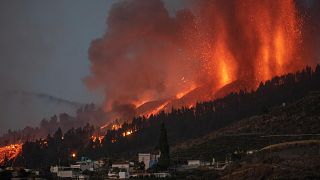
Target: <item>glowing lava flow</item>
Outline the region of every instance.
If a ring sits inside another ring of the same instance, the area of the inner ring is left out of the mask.
[[[121,126],[120,124],[116,124],[108,123],[103,125],[99,128],[102,129],[100,130],[105,129],[111,126],[111,128],[109,128],[113,130],[117,130],[122,127]]]
[[[146,117],[150,117],[151,115],[155,115],[165,108],[169,103],[169,101],[166,102],[162,104],[156,108],[147,113],[146,112]]]
[[[122,135],[123,137],[131,135],[133,132],[132,130],[128,130],[128,131],[122,133]]]
[[[183,97],[187,94],[197,88],[196,87],[194,84],[190,86],[187,90],[180,92],[177,94],[176,95],[176,99],[179,99]]]
[[[91,135],[91,138],[93,142],[97,142],[97,141],[101,144],[102,144],[104,137],[105,136],[97,136],[93,135],[92,137]]]
[[[8,159],[6,160],[11,160],[17,157],[22,151],[22,145],[24,144],[12,144],[10,145],[5,146],[1,147],[0,148],[0,164],[4,163],[5,160]]]
[[[110,124],[108,123],[103,125],[99,128],[102,129],[108,128],[106,127]]]

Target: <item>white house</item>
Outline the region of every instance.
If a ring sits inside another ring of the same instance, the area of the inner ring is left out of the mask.
[[[81,175],[81,172],[86,170],[93,171],[98,168],[100,167],[99,163],[93,161],[88,158],[84,157],[82,157],[80,161],[78,161],[74,164],[69,167],[53,166],[50,167],[50,172],[55,174],[58,176],[56,177],[67,178],[79,178],[79,175]]]
[[[149,153],[139,153],[138,156],[138,160],[139,162],[143,162],[145,166],[145,170],[149,169],[151,167],[157,163],[160,156],[160,154],[157,155]]]
[[[119,174],[119,179],[125,179],[129,178],[129,172],[120,171]]]
[[[78,169],[67,167],[60,167],[54,166],[56,167],[50,168],[50,170],[52,173],[56,173],[58,177],[63,178],[75,178],[79,176],[80,172],[80,170]]]

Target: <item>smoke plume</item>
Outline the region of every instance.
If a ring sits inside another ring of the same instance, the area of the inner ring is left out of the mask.
[[[112,112],[116,118],[125,115],[126,119],[137,114],[136,108],[150,101],[159,102],[158,106],[163,108],[172,106],[191,105],[197,101],[211,99],[221,94],[222,89],[225,93],[238,90],[242,88],[253,89],[261,82],[267,80],[273,76],[295,71],[308,64],[314,62],[301,59],[301,46],[303,38],[301,33],[302,19],[298,14],[295,1],[289,0],[274,1],[264,0],[259,1],[253,0],[213,0],[193,1],[189,8],[177,11],[175,16],[170,16],[162,0],[140,0],[130,1],[119,1],[114,5],[108,16],[107,21],[108,30],[102,37],[93,41],[89,50],[89,55],[92,75],[85,80],[87,86],[92,89],[102,89],[105,94],[104,110]]]

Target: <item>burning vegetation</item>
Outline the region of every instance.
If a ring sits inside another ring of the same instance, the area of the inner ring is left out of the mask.
[[[92,141],[95,142],[100,142],[98,143],[102,144],[104,137],[105,136],[100,136],[92,135],[91,138]]]
[[[280,105],[284,102],[289,105],[279,107],[281,113],[286,114],[279,117],[283,125],[294,122],[300,124],[287,129],[291,133],[296,128],[296,132],[303,133],[319,133],[318,122],[319,118],[310,118],[310,115],[318,115],[317,106],[306,106],[300,109],[306,117],[304,125],[308,124],[308,128],[300,129],[301,121],[301,119],[294,115],[290,115],[289,104],[315,91],[319,91],[320,87],[320,64],[314,69],[308,67],[298,72],[272,78],[272,79],[260,84],[256,91],[241,91],[238,93],[232,93],[220,99],[198,103],[194,107],[186,108],[174,109],[170,112],[161,111],[155,115],[135,117],[130,123],[126,122],[116,127],[108,129],[105,134],[99,131],[95,131],[94,127],[87,125],[83,128],[71,129],[64,133],[59,129],[53,134],[44,139],[25,142],[23,146],[21,156],[15,160],[15,165],[23,165],[26,161],[29,168],[43,168],[57,163],[68,164],[69,159],[83,156],[88,157],[99,158],[108,156],[113,157],[125,156],[133,152],[144,151],[155,145],[155,139],[159,139],[159,133],[157,133],[161,124],[165,123],[168,130],[168,138],[173,145],[191,139],[197,138],[225,127],[240,120],[254,116],[267,117],[274,119],[268,112],[273,107]],[[312,98],[314,104],[319,104],[319,95]],[[287,127],[279,125],[275,126],[271,125],[272,130],[277,130],[277,127]],[[253,124],[255,128],[260,128],[259,133],[264,126],[257,126]],[[265,125],[266,121],[262,119],[261,123]],[[314,127],[311,132],[309,127]],[[302,105],[299,101],[297,105]]]
[[[19,164],[27,162],[31,168],[48,167],[53,164],[68,164],[70,159],[83,156],[98,158],[107,156],[126,155],[152,147],[159,135],[157,131],[161,123],[166,123],[170,143],[175,144],[203,136],[218,129],[223,128],[241,119],[268,113],[269,109],[284,102],[289,103],[320,89],[320,64],[315,68],[307,67],[291,74],[306,64],[313,65],[315,60],[305,60],[300,53],[303,37],[301,33],[302,21],[298,15],[294,1],[290,0],[274,1],[237,0],[231,1],[196,1],[187,9],[177,11],[174,16],[169,15],[161,0],[137,0],[133,1],[120,1],[113,6],[108,18],[108,30],[103,37],[92,42],[89,52],[92,74],[86,81],[87,87],[103,89],[106,97],[103,110],[95,108],[93,104],[80,109],[75,118],[63,114],[58,118],[53,116],[49,121],[43,120],[40,127],[50,134],[44,139],[27,141],[23,144],[14,144],[0,148],[0,163],[14,159],[21,153],[23,158]],[[88,124],[83,127],[69,128],[85,122],[89,122],[101,128],[96,128]],[[283,111],[290,120],[289,112]],[[68,129],[55,130],[60,126]],[[311,130],[307,129],[300,132],[307,133]],[[108,122],[101,126],[103,120]],[[313,112],[319,112],[310,108]]]
[[[0,147],[0,164],[2,164],[6,162],[7,161],[15,159],[22,151],[22,144],[20,143],[16,144],[11,144],[6,146]]]
[[[178,108],[183,106],[190,107],[194,106],[196,102],[210,100],[221,97],[233,91],[256,89],[260,83],[275,76],[293,72],[306,65],[315,63],[303,60],[300,46],[303,39],[301,34],[302,20],[298,14],[295,2],[291,0],[273,1],[238,0],[230,1],[197,1],[192,3],[188,9],[177,11],[174,16],[170,16],[161,0],[137,0],[135,1],[122,1],[115,4],[111,10],[107,20],[108,30],[101,38],[93,41],[89,50],[89,55],[92,75],[86,79],[87,86],[93,89],[100,88],[104,90],[105,96],[104,110],[109,113],[108,121],[119,118],[123,121],[131,120],[133,116],[142,115],[149,116],[162,110],[169,111],[173,108]]]

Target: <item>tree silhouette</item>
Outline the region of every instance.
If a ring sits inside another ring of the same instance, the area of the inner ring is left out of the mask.
[[[170,164],[169,146],[167,138],[167,132],[164,123],[162,123],[161,126],[159,142],[159,148],[161,153],[160,156],[159,160],[158,165],[161,170],[167,170]]]
[[[106,132],[105,137],[102,144],[94,144],[91,139],[94,131],[94,127],[83,124],[91,119],[106,119],[100,111],[93,111],[95,108],[88,105],[85,113],[83,108],[79,110],[76,118],[61,116],[67,125],[59,129],[53,116],[52,125],[44,119],[41,123],[42,128],[50,130],[50,126],[55,126],[56,133],[51,133],[46,139],[30,142],[27,141],[23,147],[23,154],[25,155],[26,161],[30,166],[39,166],[38,162],[42,162],[47,166],[58,164],[59,160],[67,159],[71,152],[76,151],[79,156],[83,155],[94,158],[98,158],[108,156],[115,158],[122,158],[131,157],[138,152],[142,152],[155,145],[154,142],[159,138],[158,146],[161,152],[161,156],[159,160],[159,167],[166,169],[170,164],[168,137],[170,140],[170,144],[175,144],[186,141],[186,140],[203,136],[211,132],[229,125],[242,119],[257,115],[267,116],[270,109],[283,103],[289,104],[313,93],[320,93],[320,64],[314,70],[309,67],[297,72],[281,76],[277,76],[263,83],[254,91],[241,90],[238,92],[234,92],[222,98],[204,102],[199,102],[193,107],[183,107],[179,109],[174,109],[170,112],[161,111],[157,114],[146,117],[144,116],[136,117],[130,122],[126,122],[118,129],[111,129]],[[22,137],[22,132],[10,132],[10,136]],[[132,129],[133,133],[129,136],[123,137],[122,133]],[[74,124],[81,127],[68,128]],[[318,111],[312,109],[307,112],[313,113]],[[317,129],[312,132],[318,133]],[[62,130],[67,133],[62,134]],[[287,121],[286,117],[283,121]]]

